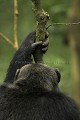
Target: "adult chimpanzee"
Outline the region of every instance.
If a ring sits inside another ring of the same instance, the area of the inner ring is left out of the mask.
[[[4,84],[0,86],[0,120],[80,120],[80,113],[75,103],[70,97],[66,96],[62,93],[60,91],[58,87],[58,83],[60,82],[60,74],[58,70],[56,69],[51,68],[43,64],[37,63],[32,63],[30,62],[29,64],[25,65],[16,72],[16,74],[14,78],[13,83],[4,83]],[[26,53],[27,51],[25,53],[30,56],[30,57],[26,56],[28,57],[27,60],[31,60],[31,55],[32,54],[34,50],[31,49],[35,48],[35,50],[42,47],[35,47],[38,46],[43,46],[42,43],[35,43],[31,42],[32,40],[32,36],[30,40],[30,45],[27,50],[28,50],[28,54]],[[22,55],[22,52],[18,51],[16,55],[16,61],[17,59],[17,54],[19,59],[19,55],[25,56],[24,55],[26,54]],[[22,45],[21,49],[25,50]],[[25,58],[24,56],[24,60],[26,60]],[[21,60],[20,64],[22,62]],[[16,66],[12,67],[13,68]],[[10,78],[8,81],[9,82]],[[42,52],[42,49],[41,50]],[[17,66],[17,63],[16,64]]]

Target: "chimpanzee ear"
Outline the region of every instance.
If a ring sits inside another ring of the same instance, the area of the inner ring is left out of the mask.
[[[16,80],[20,72],[20,69],[17,69],[15,76],[14,80],[15,79]]]
[[[59,69],[56,68],[55,70],[57,74],[58,78],[58,81],[57,81],[59,84],[61,77],[61,75]]]

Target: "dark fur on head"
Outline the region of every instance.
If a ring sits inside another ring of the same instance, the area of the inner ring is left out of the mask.
[[[39,64],[37,63],[35,64],[29,64],[24,66],[19,70],[18,71],[18,72],[15,77],[17,80],[13,80],[15,81],[13,84],[18,87],[19,87],[19,88],[21,91],[30,93],[31,91],[31,93],[34,92],[38,92],[38,93],[42,91],[42,92],[46,92],[50,91],[54,92],[58,91],[58,83],[60,80],[60,72],[59,74],[58,70],[51,68],[43,64]]]

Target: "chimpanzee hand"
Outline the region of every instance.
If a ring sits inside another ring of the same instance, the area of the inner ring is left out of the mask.
[[[32,53],[34,54],[35,51],[39,49],[44,55],[48,49],[49,42],[48,35],[49,37],[48,33],[46,33],[45,38],[45,40],[33,43],[31,46],[32,48]]]
[[[47,33],[46,32],[45,39],[42,44],[42,52],[45,54],[48,49],[49,41],[48,36],[50,35]]]
[[[42,42],[38,42],[38,46],[37,43],[34,43],[31,45],[34,46],[36,44],[36,46],[32,48],[35,48],[34,52],[33,50],[33,55],[35,63],[43,63],[43,59],[41,58],[43,58],[43,54],[45,54],[48,48],[49,41],[48,37],[48,33],[46,33],[45,38]],[[40,44],[39,45],[39,43],[40,43]]]

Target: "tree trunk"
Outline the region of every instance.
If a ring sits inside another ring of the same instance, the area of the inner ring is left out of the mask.
[[[77,103],[80,105],[80,24],[75,24],[73,25],[74,24],[70,25],[68,29],[69,29],[69,35],[68,33],[69,40],[69,44],[71,49],[72,57],[72,70],[73,84],[73,89],[72,87],[73,91],[73,96]],[[73,3],[71,10],[71,15],[70,13],[69,21],[72,23],[78,23],[80,20],[80,0],[74,0]]]

